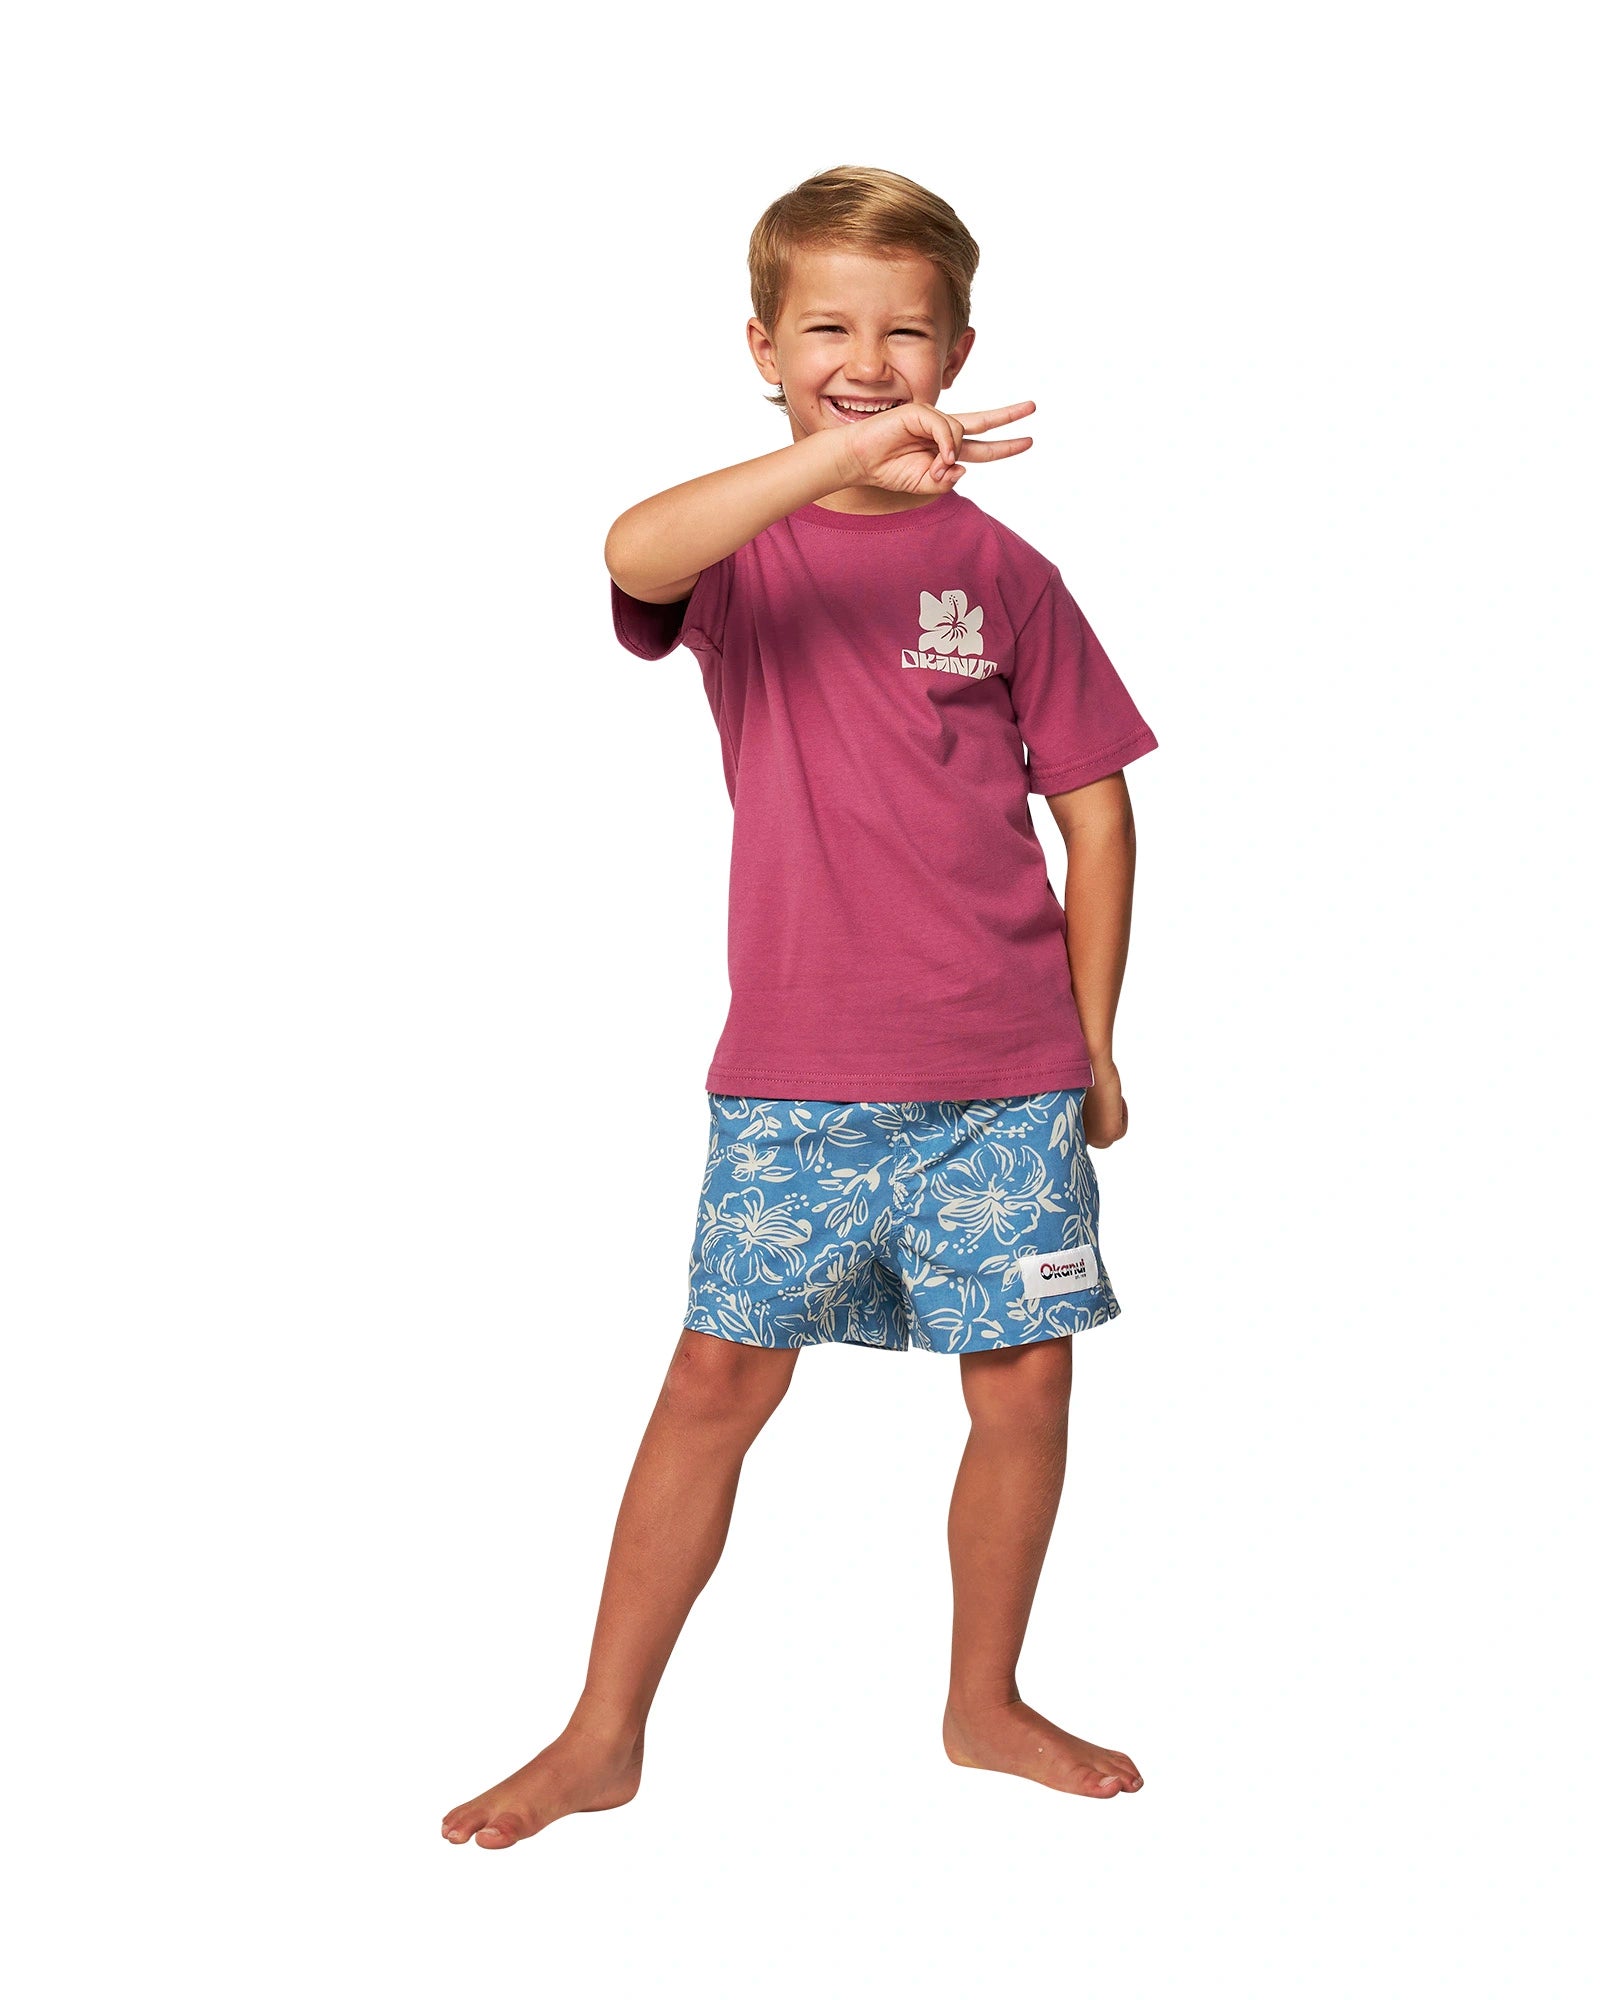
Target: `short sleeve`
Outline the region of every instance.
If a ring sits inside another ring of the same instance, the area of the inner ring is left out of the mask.
[[[680,644],[701,645],[720,655],[735,560],[731,554],[702,571],[688,597],[669,603],[653,603],[633,597],[611,580],[610,586],[614,631],[620,643],[639,657],[652,660],[664,657]]]
[[[1009,691],[1027,754],[1028,791],[1048,795],[1075,789],[1111,775],[1158,744],[1057,570],[1053,566],[1045,590],[1015,636]]]

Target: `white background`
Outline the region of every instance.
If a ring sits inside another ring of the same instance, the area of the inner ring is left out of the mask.
[[[1406,6],[614,12],[322,4],[17,8],[0,62],[5,196],[4,1097],[10,1667],[7,1862],[28,1994],[642,1994],[1564,1994],[1579,1990],[1575,1910],[1594,1799],[1574,1594],[1596,1378],[1577,1257],[1589,1220],[1592,869],[1577,817],[1592,765],[1593,323],[1576,10]],[[1130,775],[1141,837],[1135,942],[1118,1039],[1133,1132],[1098,1164],[1122,1319],[1080,1342],[1067,1494],[1019,1676],[1028,1700],[1143,1767],[1142,1794],[1093,1804],[945,1762],[938,1737],[949,1620],[944,1511],[965,1428],[952,1361],[812,1353],[747,1463],[729,1545],[661,1685],[639,1799],[499,1854],[444,1846],[438,1820],[556,1734],[579,1691],[615,1506],[677,1334],[705,1136],[704,1070],[723,1019],[728,797],[694,659],[638,662],[612,640],[601,546],[614,515],[646,493],[785,441],[743,345],[748,230],[778,192],[841,161],[895,167],[951,199],[981,243],[973,354],[950,408],[1036,398],[1035,450],[962,486],[1057,562],[1162,742]]]

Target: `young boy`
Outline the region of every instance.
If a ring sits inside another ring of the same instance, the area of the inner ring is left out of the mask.
[[[967,313],[978,248],[948,204],[898,174],[843,167],[809,180],[770,206],[752,235],[750,351],[793,432],[790,445],[643,500],[615,521],[605,548],[618,638],[645,660],[686,644],[699,660],[734,804],[729,917],[730,1010],[707,1076],[711,1132],[683,1328],[620,1505],[584,1689],[565,1730],[517,1774],[445,1817],[446,1839],[506,1848],[565,1814],[624,1804],[639,1787],[646,1716],[676,1637],[722,1551],[744,1454],[785,1393],[801,1348],[824,1341],[958,1356],[971,1427],[948,1515],[955,1617],[943,1746],[951,1760],[1101,1799],[1143,1785],[1131,1759],[1071,1735],[1021,1701],[1014,1673],[1063,1484],[1073,1335],[1119,1312],[1099,1258],[1097,1181],[1084,1145],[1108,1147],[1128,1130],[1111,1035],[1129,938],[1135,835],[1122,768],[1156,743],[1053,565],[955,488],[967,468],[1027,450],[1029,437],[979,437],[1034,410],[1031,401],[957,417],[936,408],[974,344]],[[1056,901],[1026,803],[1042,793],[1068,845],[1065,909]]]

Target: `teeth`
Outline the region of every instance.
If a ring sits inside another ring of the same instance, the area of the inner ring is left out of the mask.
[[[885,409],[895,407],[901,399],[891,399],[879,402],[864,403],[834,397],[829,399],[837,406],[857,413],[876,413]]]

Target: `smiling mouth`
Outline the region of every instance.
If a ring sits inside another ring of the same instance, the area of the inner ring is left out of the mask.
[[[901,404],[908,399],[902,398],[838,398],[824,395],[821,401],[844,422],[858,422]]]

